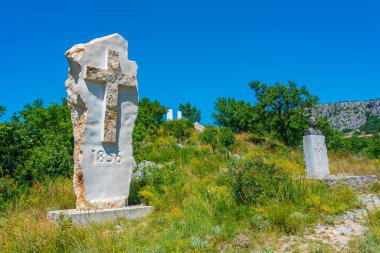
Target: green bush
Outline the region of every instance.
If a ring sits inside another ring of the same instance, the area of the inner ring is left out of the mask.
[[[8,200],[14,197],[19,192],[20,192],[19,186],[15,180],[8,175],[9,176],[4,177],[0,177],[0,210],[6,207],[5,204],[7,201]]]
[[[30,186],[37,182],[62,176],[68,177],[72,175],[73,153],[73,141],[72,126],[70,118],[70,111],[64,99],[61,104],[53,103],[45,107],[42,100],[36,100],[30,105],[25,105],[23,110],[14,115],[9,121],[0,123],[0,167],[3,185],[8,185],[9,189],[6,194],[1,190],[2,198],[11,198],[16,192],[12,190],[12,185],[16,185],[20,189],[27,189],[23,186]]]
[[[204,132],[202,132],[199,136],[199,140],[203,143],[211,146],[213,152],[214,154],[219,144],[218,139],[218,128],[214,127],[207,127]]]
[[[252,161],[233,162],[230,167],[230,174],[232,178],[232,182],[234,195],[237,202],[243,204],[264,204],[271,200],[285,201],[292,198],[292,194],[293,182],[290,176],[280,169],[275,167],[274,165],[266,164],[258,160],[250,160]]]
[[[271,224],[276,227],[279,228],[286,233],[290,234],[294,234],[300,230],[303,226],[306,220],[306,215],[296,211],[294,206],[284,203],[277,204],[269,205],[266,209],[266,216],[270,223]]]
[[[181,120],[177,120],[167,121],[162,124],[164,131],[165,134],[172,136],[176,138],[177,142],[183,142],[188,141],[191,134],[190,128],[192,127],[192,123],[190,120],[182,119]]]
[[[380,134],[376,134],[372,137],[362,137],[354,136],[350,138],[346,138],[342,139],[343,145],[342,149],[348,152],[353,152],[353,153],[366,156],[370,158],[379,159],[380,157]]]
[[[310,211],[315,214],[323,213],[328,214],[340,214],[349,209],[355,208],[357,201],[357,195],[354,190],[343,186],[329,187],[322,183],[310,180],[294,179],[287,173],[271,164],[267,164],[259,160],[251,160],[249,161],[234,161],[229,165],[230,182],[234,195],[236,201],[241,204],[262,205],[277,203],[291,203],[299,208],[299,210]]]
[[[366,123],[362,126],[360,127],[360,131],[363,131],[368,134],[377,133],[379,133],[380,131],[380,117],[372,116],[373,115],[369,114],[370,113],[366,114]]]
[[[370,228],[370,229],[366,231],[365,235],[362,241],[362,248],[363,252],[367,253],[371,253],[380,252],[380,226],[379,228],[380,220],[380,210],[378,209],[370,212],[369,212],[368,216],[368,220],[367,224]]]
[[[135,128],[133,134],[133,147],[138,150],[142,147],[144,142],[146,139],[151,140],[155,140],[157,137],[157,133],[163,121],[163,116],[166,112],[166,108],[157,101],[151,101],[147,98],[143,98],[139,103],[138,115],[135,124]]]
[[[219,141],[220,145],[226,149],[228,154],[229,154],[231,146],[236,142],[236,138],[234,133],[233,132],[230,128],[221,128],[219,131]]]

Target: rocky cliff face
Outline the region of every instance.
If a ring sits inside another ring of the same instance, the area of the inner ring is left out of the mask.
[[[366,115],[369,114],[376,117],[380,117],[380,99],[376,99],[374,100],[358,102],[341,102],[335,103],[319,104],[315,112],[316,116],[323,116],[327,118],[332,124],[336,128],[340,130],[347,129],[358,129],[365,124],[367,119]]]

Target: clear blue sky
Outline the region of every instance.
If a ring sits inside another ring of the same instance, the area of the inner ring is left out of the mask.
[[[8,108],[8,116],[39,97],[46,102],[57,102],[66,95],[64,84],[68,65],[63,53],[73,45],[117,32],[129,41],[129,59],[137,61],[140,97],[148,97],[176,110],[179,103],[190,102],[202,110],[203,122],[212,122],[211,115],[214,109],[214,103],[217,97],[233,97],[253,102],[253,94],[247,84],[252,80],[260,80],[269,84],[290,80],[306,85],[313,94],[319,96],[321,103],[346,100],[364,100],[380,97],[380,0],[340,1],[275,0],[165,1],[86,1],[47,1],[3,1],[0,5],[0,37],[1,59],[0,64],[1,82],[0,103]]]

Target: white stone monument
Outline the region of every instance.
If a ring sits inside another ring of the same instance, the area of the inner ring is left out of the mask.
[[[194,122],[194,127],[197,131],[202,132],[204,132],[205,128],[205,126],[204,126],[198,122]]]
[[[327,153],[327,149],[325,143],[325,138],[320,131],[316,129],[317,122],[315,118],[311,117],[308,122],[310,127],[305,133],[303,139],[303,143],[304,155],[306,166],[306,174],[308,177],[323,178],[329,176],[330,172],[329,171],[329,162]]]
[[[84,223],[90,221],[99,221],[120,216],[135,218],[152,211],[152,207],[127,207],[132,171],[135,164],[132,148],[132,134],[138,110],[137,63],[128,60],[128,42],[117,33],[106,37],[93,40],[88,43],[75,45],[65,53],[70,66],[66,87],[68,95],[68,104],[71,111],[71,119],[73,124],[74,140],[74,190],[77,198],[75,210],[66,210],[65,214],[72,217],[75,223]],[[56,220],[60,211],[50,212],[49,216]]]
[[[329,168],[329,163],[326,145],[325,144],[325,138],[320,131],[316,129],[317,122],[315,118],[311,117],[309,120],[310,129],[306,130],[305,134],[303,138],[303,144],[306,167],[306,177],[315,180],[320,181],[324,183],[329,186],[338,185],[343,185],[355,188],[362,190],[370,187],[377,182],[377,176],[375,175],[358,176],[335,175],[330,175]]]
[[[182,119],[182,112],[181,111],[177,111],[177,118],[178,120]]]
[[[172,109],[168,109],[167,112],[167,121],[172,121],[173,119],[173,110]]]

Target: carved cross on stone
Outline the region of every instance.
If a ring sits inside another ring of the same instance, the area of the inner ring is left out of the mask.
[[[119,57],[119,53],[115,51],[108,50],[108,69],[102,69],[94,67],[88,66],[87,65],[86,78],[84,79],[97,82],[105,83],[106,87],[105,111],[104,124],[104,132],[102,142],[105,143],[116,143],[116,127],[117,119],[118,111],[117,113],[118,96],[119,86],[124,87],[129,87],[136,86],[136,76],[126,75],[121,72]]]

